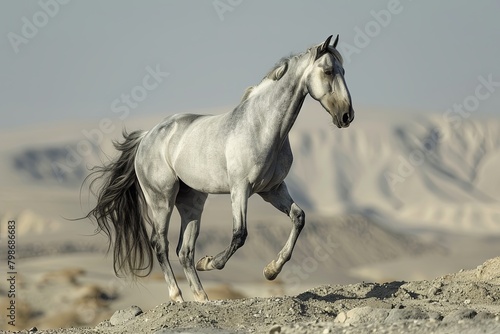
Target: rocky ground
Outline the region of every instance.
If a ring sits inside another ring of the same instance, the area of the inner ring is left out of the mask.
[[[109,334],[126,333],[154,333],[158,334],[183,333],[367,333],[500,333],[500,257],[488,261],[474,269],[447,275],[429,281],[370,283],[320,286],[295,296],[212,301],[205,303],[190,302],[178,303],[169,302],[143,312],[140,308],[132,306],[127,309],[118,311],[109,319],[92,328],[82,328],[43,330],[32,329],[31,333],[64,334],[77,333]],[[19,333],[30,333],[26,330]]]

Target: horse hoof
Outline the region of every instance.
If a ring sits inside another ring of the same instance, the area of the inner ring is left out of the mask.
[[[204,256],[198,261],[196,265],[196,269],[199,271],[207,271],[212,270],[214,269],[212,264],[213,256]]]
[[[194,297],[196,301],[201,303],[205,303],[209,301],[209,299],[205,292],[199,292],[194,294]]]
[[[275,261],[273,261],[267,265],[264,269],[264,275],[267,280],[273,280],[278,276],[279,272],[276,268],[275,265]]]

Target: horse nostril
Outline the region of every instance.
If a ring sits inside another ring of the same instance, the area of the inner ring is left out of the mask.
[[[344,124],[348,123],[350,118],[349,113],[344,113],[342,117],[342,121]]]

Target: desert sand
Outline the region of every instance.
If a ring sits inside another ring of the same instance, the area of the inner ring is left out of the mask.
[[[58,334],[81,333],[109,334],[122,333],[153,333],[157,334],[186,333],[364,333],[372,332],[389,333],[496,333],[500,330],[500,257],[484,262],[475,269],[439,277],[429,281],[395,281],[383,283],[361,283],[345,285],[323,285],[293,296],[286,296],[262,298],[244,298],[233,300],[218,300],[206,302],[163,303],[145,312],[135,305],[116,311],[109,320],[104,320],[93,328],[41,330],[35,329],[21,333],[47,333]]]
[[[161,120],[161,116],[114,121],[114,132],[98,133],[99,120],[14,129],[0,134],[0,229],[3,241],[9,220],[16,220],[16,326],[10,326],[2,316],[0,329],[15,331],[35,327],[48,333],[72,333],[165,332],[190,328],[191,332],[221,329],[231,332],[269,332],[275,324],[285,333],[362,332],[375,329],[387,332],[453,332],[460,323],[465,331],[498,329],[499,304],[498,259],[481,264],[500,255],[500,120],[472,118],[450,123],[439,113],[417,114],[358,108],[355,122],[347,129],[337,130],[319,105],[306,103],[290,135],[295,162],[287,181],[293,196],[306,213],[307,222],[292,258],[275,282],[266,282],[261,270],[278,253],[290,230],[290,220],[256,196],[251,197],[248,213],[249,237],[244,247],[237,252],[222,271],[201,273],[200,277],[212,301],[206,304],[169,304],[165,284],[158,267],[149,278],[134,281],[113,276],[111,259],[106,257],[107,241],[102,235],[94,235],[95,226],[84,220],[66,220],[84,215],[91,206],[93,199],[81,184],[90,167],[113,156],[112,140],[119,140],[122,126],[126,125],[129,130],[149,128]],[[229,196],[209,196],[204,214],[196,258],[220,251],[230,241],[231,219]],[[193,300],[174,253],[179,227],[178,217],[174,214],[170,229],[171,259],[186,300]],[[126,310],[133,305],[140,307],[144,312],[123,325],[111,326],[109,320],[117,310]],[[0,307],[8,306],[7,286],[1,285]],[[6,249],[1,242],[2,272],[7,272]],[[68,328],[74,326],[87,329],[46,331],[51,328]],[[225,110],[200,111],[217,114]],[[365,324],[361,319],[375,319]]]

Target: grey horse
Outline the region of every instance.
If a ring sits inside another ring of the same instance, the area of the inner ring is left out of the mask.
[[[184,301],[168,258],[168,227],[172,211],[176,206],[181,218],[180,238],[176,251],[196,301],[209,300],[196,272],[223,268],[229,259],[244,243],[247,236],[246,222],[248,197],[256,193],[276,208],[289,216],[292,222],[292,230],[283,248],[264,270],[265,277],[270,280],[275,279],[291,256],[298,237],[305,224],[305,214],[290,196],[284,181],[291,167],[293,158],[288,136],[307,95],[320,102],[338,128],[348,127],[354,118],[351,97],[345,81],[342,57],[336,48],[338,35],[331,46],[331,35],[322,44],[309,48],[306,52],[282,59],[256,86],[248,88],[239,105],[228,113],[217,115],[177,114],[168,117],[149,131],[124,132],[125,141],[114,145],[122,154],[107,166],[96,167],[93,174],[97,176],[91,185],[100,178],[103,182],[97,192],[97,203],[87,216],[97,221],[99,229],[106,233],[113,248],[115,273],[131,273],[138,276],[148,275],[152,271],[154,251],[164,273],[171,300]],[[230,244],[216,256],[206,256],[194,263],[196,241],[199,234],[201,214],[208,194],[230,194],[232,204],[233,232]]]

